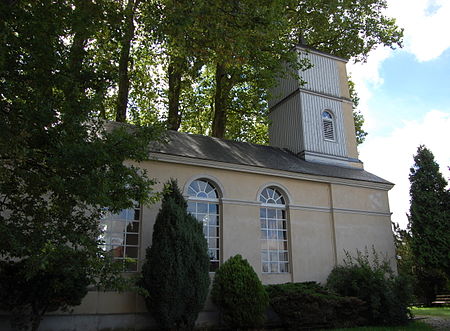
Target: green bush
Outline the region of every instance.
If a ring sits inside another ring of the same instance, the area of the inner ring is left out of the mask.
[[[364,324],[364,319],[360,317],[362,312],[365,308],[365,303],[361,300],[351,297],[342,297],[333,293],[314,282],[306,282],[304,283],[290,283],[275,285],[270,285],[266,287],[270,300],[270,305],[280,318],[284,327],[295,330],[303,328],[320,328],[343,327],[352,327]]]
[[[142,268],[142,278],[139,285],[148,293],[145,300],[148,308],[162,329],[172,329],[193,328],[199,312],[203,309],[209,287],[209,257],[207,251],[207,243],[203,234],[202,225],[186,211],[187,204],[179,190],[176,182],[172,180],[168,184],[154,227],[152,246],[146,249],[146,261]]]
[[[408,306],[412,299],[411,295],[412,291],[408,280],[403,276],[398,276],[393,273],[387,261],[380,262],[376,253],[374,251],[374,262],[370,263],[368,254],[363,255],[358,251],[357,258],[352,258],[348,253],[344,265],[335,267],[329,276],[327,282],[327,286],[332,290],[341,295],[357,297],[366,302],[367,306],[364,316],[370,325],[399,325],[406,324],[410,316],[410,311]]]
[[[83,251],[77,251],[69,247],[64,247],[58,250],[49,250],[43,258],[42,265],[36,266],[34,275],[30,277],[24,277],[32,262],[30,258],[15,262],[0,261],[0,310],[11,312],[11,325],[14,330],[25,329],[31,325],[33,329],[37,329],[43,315],[47,312],[59,309],[66,310],[73,306],[79,305],[88,291],[88,285],[92,282],[88,272],[89,264],[88,258]]]
[[[224,323],[230,327],[239,328],[249,328],[261,326],[265,322],[266,316],[266,310],[268,306],[268,296],[260,280],[247,260],[243,259],[240,255],[236,255],[228,260],[220,266],[215,275],[212,291],[212,301],[218,305],[221,312]]]

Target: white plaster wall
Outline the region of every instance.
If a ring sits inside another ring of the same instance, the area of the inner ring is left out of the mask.
[[[155,161],[140,163],[141,167],[147,169],[150,175],[160,180],[155,189],[162,189],[163,183],[172,178],[177,178],[181,190],[193,179],[205,177],[215,180],[223,192],[222,201],[221,236],[222,243],[221,252],[222,262],[235,254],[240,254],[248,260],[264,283],[276,283],[310,281],[324,282],[337,261],[342,261],[344,249],[353,252],[357,249],[362,250],[373,245],[379,250],[394,256],[392,233],[390,227],[389,206],[385,190],[352,186],[250,173],[229,169],[230,165],[224,165],[223,169]],[[267,185],[277,185],[286,193],[289,225],[290,264],[291,272],[283,274],[262,274],[260,256],[260,231],[258,193]],[[90,292],[81,305],[75,308],[74,314],[126,314],[145,313],[146,309],[142,298],[133,293]],[[160,204],[144,206],[142,214],[140,265],[145,257],[145,249],[151,244],[152,230]],[[203,321],[207,321],[209,315],[202,314]]]
[[[291,237],[293,277],[293,282],[316,281],[324,283],[334,265],[334,249],[332,223],[330,212],[324,212],[297,210],[290,210],[291,230]]]

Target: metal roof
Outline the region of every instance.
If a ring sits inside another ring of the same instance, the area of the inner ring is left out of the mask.
[[[206,136],[183,133],[172,131],[167,131],[167,138],[164,142],[152,143],[150,147],[150,152],[206,160],[214,161],[232,164],[244,165],[270,169],[312,175],[340,178],[384,184],[393,185],[392,183],[362,169],[338,166],[305,161],[296,155],[285,149],[269,146],[260,145],[243,142],[239,142]]]

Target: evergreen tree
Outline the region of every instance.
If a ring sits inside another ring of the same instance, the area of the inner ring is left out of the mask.
[[[194,217],[187,213],[187,204],[180,191],[175,180],[171,180],[167,185],[162,201],[162,205],[155,222],[153,233],[152,246],[146,249],[146,261],[143,266],[141,285],[148,293],[146,300],[146,305],[162,328],[193,328],[198,314],[202,309],[209,289],[209,257],[207,253],[207,243],[203,233],[202,226]]]
[[[409,227],[411,231],[411,249],[414,257],[416,270],[415,271],[418,282],[426,303],[430,304],[439,290],[445,285],[446,279],[450,274],[450,234],[448,230],[450,226],[450,197],[449,192],[446,188],[447,182],[439,171],[439,166],[435,161],[432,152],[424,146],[420,145],[414,158],[415,163],[410,170],[410,202]]]

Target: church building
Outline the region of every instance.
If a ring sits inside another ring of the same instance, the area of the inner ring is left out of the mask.
[[[324,283],[333,267],[342,262],[347,251],[351,254],[373,248],[379,253],[388,257],[395,267],[395,251],[391,226],[388,192],[394,184],[364,170],[363,163],[359,161],[346,70],[346,60],[314,50],[299,48],[300,56],[308,58],[314,67],[300,73],[306,85],[291,77],[281,78],[270,99],[270,145],[266,146],[170,131],[167,143],[152,144],[149,151],[149,160],[138,165],[158,180],[158,191],[170,178],[175,178],[188,203],[188,211],[202,223],[209,248],[211,278],[216,269],[230,257],[239,254],[248,260],[264,284],[312,281]],[[71,315],[52,315],[42,322],[42,329],[65,325],[81,330],[148,326],[149,319],[143,299],[134,293],[99,292],[91,291]],[[113,250],[116,259],[123,260],[126,270],[131,274],[139,272],[145,257],[145,249],[152,244],[152,231],[160,203],[150,206],[140,206],[103,219],[105,250]],[[209,302],[199,317],[198,325],[206,324],[214,318],[214,308]]]

